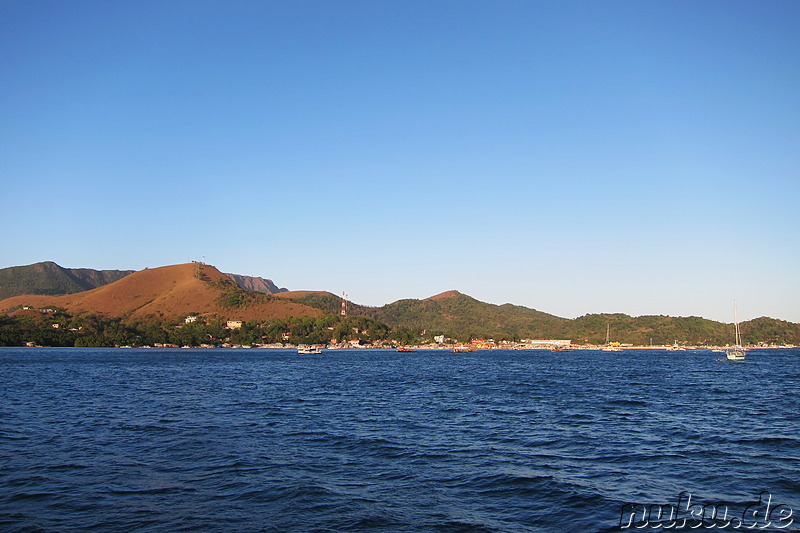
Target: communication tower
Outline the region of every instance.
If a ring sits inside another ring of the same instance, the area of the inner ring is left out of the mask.
[[[343,292],[342,294],[341,311],[340,313],[342,317],[347,315],[347,305],[346,298],[347,296],[345,292]]]

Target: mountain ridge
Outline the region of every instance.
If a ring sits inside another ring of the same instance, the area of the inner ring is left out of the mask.
[[[114,282],[134,272],[133,270],[97,270],[86,268],[65,268],[52,261],[44,261],[29,265],[17,266],[0,269],[0,300],[14,296],[25,294],[54,295],[71,294],[88,290]]]
[[[239,274],[226,273],[237,285],[243,289],[268,294],[276,294],[285,292],[289,292],[287,288],[280,288],[270,279],[266,279],[261,277],[241,275]]]
[[[233,280],[212,266],[198,263],[187,263],[137,271],[112,283],[86,291],[62,295],[17,295],[0,301],[0,309],[8,310],[19,306],[46,307],[60,307],[77,314],[97,314],[102,316],[138,320],[157,318],[176,320],[190,314],[204,314],[231,319],[250,320],[261,318],[293,316],[319,316],[323,314],[321,310],[286,300],[277,300],[266,294],[260,297],[238,298],[243,294],[259,294],[239,288]]]
[[[134,270],[99,270],[88,268],[69,268],[63,267],[52,261],[43,261],[29,265],[15,266],[0,269],[0,300],[19,295],[57,295],[72,294],[89,290],[111,283],[137,271]],[[230,273],[226,273],[237,285],[244,289],[267,294],[275,294],[288,291],[288,288],[279,288],[271,279]]]
[[[186,263],[133,272],[111,283],[85,291],[63,295],[17,295],[0,301],[0,310],[8,314],[20,313],[22,307],[63,309],[72,314],[95,315],[127,321],[159,320],[177,323],[192,314],[223,320],[241,320],[264,324],[274,319],[332,317],[341,323],[341,297],[325,291],[285,291],[273,294],[257,292],[240,287],[231,276],[203,263]],[[725,344],[731,341],[731,325],[696,317],[630,316],[622,314],[589,314],[573,319],[563,318],[534,309],[511,304],[497,305],[483,302],[453,289],[424,299],[402,299],[380,307],[362,306],[350,301],[346,305],[347,318],[367,320],[404,333],[410,339],[422,335],[444,335],[455,339],[486,338],[513,340],[542,338],[569,339],[579,343],[602,344],[610,330],[612,341],[647,345],[680,343]],[[765,317],[741,323],[747,342],[800,343],[800,325]],[[323,327],[307,324],[309,328]],[[358,328],[363,331],[366,322]]]

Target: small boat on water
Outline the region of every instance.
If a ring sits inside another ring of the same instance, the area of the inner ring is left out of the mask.
[[[612,351],[614,352],[621,351],[621,347],[616,343],[610,343],[610,324],[607,324],[607,331],[606,342],[603,348],[600,349],[603,351]]]
[[[474,348],[467,346],[457,346],[452,349],[452,353],[461,353],[474,352]]]
[[[744,361],[746,357],[746,349],[742,346],[741,334],[738,319],[736,305],[734,300],[734,319],[735,345],[731,348],[726,350],[726,359],[732,361]]]
[[[298,345],[297,351],[299,355],[300,354],[306,355],[321,354],[322,352],[320,345]]]
[[[570,351],[569,347],[565,346],[554,346],[551,348],[551,352],[565,352]]]
[[[401,346],[397,348],[397,352],[412,352],[416,351],[414,349],[407,346]]]

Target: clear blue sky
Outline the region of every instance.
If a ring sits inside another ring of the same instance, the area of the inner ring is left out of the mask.
[[[51,259],[66,267],[140,269],[203,259],[224,271],[265,277],[291,289],[346,291],[357,304],[377,305],[456,289],[489,303],[515,303],[569,318],[594,312],[699,316],[730,322],[735,297],[743,320],[765,315],[800,323],[800,30],[800,2],[794,1],[298,1],[7,1],[0,2],[0,177],[4,215],[0,268]]]

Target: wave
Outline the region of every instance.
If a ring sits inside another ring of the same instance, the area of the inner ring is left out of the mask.
[[[0,377],[2,429],[0,433],[0,530],[69,530],[206,531],[210,530],[273,531],[615,531],[621,502],[630,500],[656,504],[670,500],[685,489],[700,497],[739,502],[767,489],[789,502],[797,499],[798,440],[793,434],[800,401],[787,392],[799,373],[800,358],[783,358],[779,374],[766,361],[744,373],[703,356],[659,359],[657,366],[642,362],[661,353],[599,360],[548,353],[546,359],[495,352],[467,358],[424,356],[394,360],[377,351],[340,352],[332,359],[287,359],[285,354],[259,350],[258,358],[233,356],[236,364],[227,366],[225,349],[205,359],[177,352],[145,354],[140,358],[102,351],[71,351],[69,358],[38,351],[17,362],[5,361]]]

